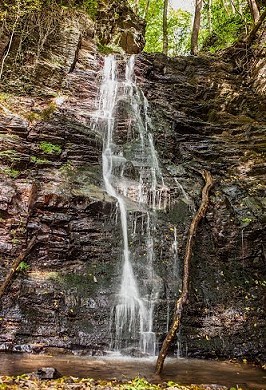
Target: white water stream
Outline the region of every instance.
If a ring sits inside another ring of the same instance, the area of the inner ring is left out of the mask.
[[[114,348],[118,350],[125,348],[137,348],[146,353],[154,355],[156,348],[156,338],[153,329],[153,318],[154,306],[159,294],[161,285],[160,278],[154,273],[154,240],[153,236],[155,229],[154,219],[157,209],[165,209],[169,201],[169,190],[164,184],[155,149],[151,132],[151,124],[148,114],[148,103],[142,92],[135,83],[134,68],[134,56],[130,57],[126,64],[124,60],[118,60],[110,54],[105,60],[98,109],[96,113],[96,126],[103,136],[103,149],[102,158],[104,186],[107,193],[117,200],[120,214],[120,220],[123,240],[122,261],[122,272],[121,283],[113,310]],[[135,273],[134,255],[129,244],[129,237],[134,237],[138,232],[138,221],[141,215],[142,221],[140,235],[144,235],[145,247],[145,256],[142,260],[145,271],[142,278]],[[119,108],[126,107],[125,119],[119,116]],[[133,177],[125,173],[129,166],[134,172]],[[133,228],[129,227],[129,216],[133,221]],[[124,64],[124,71],[120,71]]]

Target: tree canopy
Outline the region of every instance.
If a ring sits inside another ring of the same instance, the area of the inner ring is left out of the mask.
[[[200,24],[197,40],[198,47],[200,51],[206,51],[215,52],[231,45],[241,37],[247,35],[257,21],[256,10],[261,13],[265,10],[266,6],[263,0],[203,0],[201,6],[201,15],[197,15]],[[146,45],[144,49],[147,52],[163,52],[163,16],[165,0],[140,0],[137,2],[133,0],[129,0],[129,4],[133,7],[138,14],[146,20]],[[180,9],[174,10],[171,6],[170,1],[168,12],[167,22],[168,42],[168,55],[172,56],[186,54],[190,53],[191,47],[191,38],[194,15],[187,11]],[[255,18],[254,15],[254,6],[255,8]]]
[[[134,9],[136,13],[146,21],[146,44],[144,50],[147,52],[164,52],[171,56],[188,54],[189,52],[204,51],[215,52],[231,45],[241,37],[247,35],[258,21],[259,16],[265,11],[266,7],[265,0],[198,0],[194,2],[198,5],[194,14],[180,9],[173,9],[170,0],[127,0],[129,5]],[[29,14],[42,10],[46,8],[57,7],[64,9],[81,9],[88,13],[92,19],[97,15],[97,7],[100,2],[99,0],[2,0],[0,6],[0,21],[2,24],[0,31],[9,30],[10,32],[19,26],[19,21]],[[196,45],[197,49],[192,47]]]

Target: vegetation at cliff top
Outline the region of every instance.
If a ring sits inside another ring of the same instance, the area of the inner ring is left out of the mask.
[[[137,2],[133,0],[125,0],[146,23],[146,45],[144,50],[148,52],[163,52],[171,56],[186,54],[190,52],[197,54],[198,50],[213,52],[230,46],[242,36],[247,35],[258,20],[259,15],[265,10],[266,5],[263,0],[236,0],[232,1],[226,0],[197,0],[198,7],[196,7],[193,27],[193,14],[181,9],[174,10],[168,0],[141,0]],[[97,12],[100,1],[96,0],[4,0],[0,5],[0,34],[10,34],[10,43],[14,34],[27,31],[25,27],[25,21],[35,20],[36,26],[40,23],[40,34],[39,45],[42,50],[47,34],[59,20],[61,11],[73,12],[77,10],[81,10],[97,21]],[[54,16],[49,16],[49,26],[41,25],[41,19],[37,17],[37,13],[46,12],[50,10]],[[198,14],[198,21],[195,27],[195,19]],[[41,30],[47,30],[46,34]]]
[[[231,45],[241,37],[246,35],[252,28],[254,21],[250,3],[254,3],[258,10],[262,13],[266,5],[264,1],[256,0],[250,2],[246,0],[236,0],[232,1],[224,0],[197,0],[199,7],[195,12],[196,15],[199,11],[199,28],[197,42],[196,42],[200,50],[213,52],[227,47]],[[144,50],[148,52],[162,52],[164,39],[163,22],[164,16],[163,14],[165,2],[168,4],[167,20],[167,33],[168,43],[167,54],[172,56],[189,53],[193,47],[191,42],[193,15],[186,11],[180,9],[174,10],[168,0],[139,0],[138,4],[133,0],[129,0],[130,4],[141,17],[145,19],[147,24],[146,31],[146,45]]]
[[[39,11],[44,8],[58,6],[64,9],[82,9],[86,11],[90,16],[94,17],[97,10],[97,0],[4,0],[0,6],[0,21],[7,17],[20,17],[28,13],[35,11]],[[14,14],[11,13],[14,12]]]

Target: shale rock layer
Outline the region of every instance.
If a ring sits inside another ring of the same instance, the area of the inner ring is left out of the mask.
[[[50,51],[57,51],[60,71],[55,73],[54,66],[47,66],[47,58],[39,64],[28,82],[31,87],[31,94],[23,92],[20,82],[18,92],[6,74],[5,94],[0,107],[0,167],[1,173],[0,196],[0,249],[1,253],[0,276],[3,281],[13,261],[25,248],[32,236],[37,236],[37,244],[20,268],[1,302],[0,327],[0,350],[16,351],[101,354],[110,347],[111,339],[109,328],[110,312],[120,279],[120,248],[121,234],[117,218],[117,203],[104,192],[101,169],[102,135],[94,131],[93,120],[101,78],[103,58],[97,51],[92,34],[79,34],[80,28],[76,25],[59,38]],[[200,195],[203,182],[197,170],[206,169],[211,172],[215,180],[206,217],[199,227],[195,240],[190,277],[189,303],[183,316],[182,326],[178,336],[178,351],[189,356],[212,357],[235,357],[262,360],[264,314],[262,301],[265,276],[263,237],[264,176],[263,155],[265,148],[265,133],[264,100],[257,83],[246,85],[234,62],[222,57],[184,57],[169,59],[162,55],[139,54],[136,58],[137,81],[149,101],[155,141],[160,163],[169,191],[171,201],[165,211],[158,212],[155,269],[161,280],[162,289],[155,311],[155,329],[159,342],[163,339],[175,300],[179,294],[186,235],[192,217],[200,202]],[[174,275],[173,268],[176,264],[176,252],[179,264]],[[137,249],[141,236],[132,245]]]

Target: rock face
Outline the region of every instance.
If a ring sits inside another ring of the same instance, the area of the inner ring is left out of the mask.
[[[199,186],[200,180],[190,168],[205,168],[212,172],[215,181],[206,218],[199,228],[195,243],[191,267],[190,298],[184,314],[179,340],[182,353],[187,350],[188,356],[221,357],[235,357],[262,358],[263,322],[263,306],[262,301],[264,252],[263,247],[264,200],[263,196],[263,156],[265,135],[264,98],[251,90],[247,90],[241,76],[238,76],[228,60],[207,58],[184,58],[169,60],[162,56],[140,56],[140,81],[150,104],[155,126],[155,140],[166,169],[170,175],[175,175],[184,190],[183,198],[193,207],[199,203]],[[169,213],[172,222],[176,225],[179,235],[189,224],[189,212],[181,200]],[[184,244],[179,247],[182,259]]]
[[[110,346],[110,311],[121,275],[119,258],[121,235],[115,200],[107,196],[103,188],[101,168],[102,136],[94,131],[93,120],[101,77],[103,58],[97,51],[91,34],[85,32],[80,39],[79,29],[69,28],[63,39],[73,43],[68,52],[66,68],[60,68],[60,78],[51,78],[55,71],[39,63],[39,73],[46,79],[36,78],[36,90],[30,81],[35,97],[25,94],[18,96],[6,77],[6,96],[0,107],[1,166],[0,207],[1,255],[0,274],[3,281],[14,258],[25,248],[32,235],[37,235],[37,244],[26,260],[1,301],[0,326],[0,347],[1,351],[64,353],[68,351],[78,354],[103,354]],[[263,158],[265,135],[264,101],[259,90],[249,89],[228,58],[190,57],[168,59],[162,55],[141,54],[136,57],[136,77],[150,104],[150,113],[154,126],[154,139],[164,177],[169,188],[172,201],[167,209],[158,213],[155,268],[163,283],[155,312],[155,330],[160,342],[166,332],[174,301],[181,287],[182,265],[186,235],[192,217],[199,204],[203,183],[197,170],[204,168],[210,170],[215,180],[206,217],[198,229],[192,259],[189,298],[178,337],[179,350],[184,355],[202,357],[234,357],[263,360],[262,350],[264,317],[262,300],[265,281],[263,242]],[[65,57],[67,52],[58,50],[60,63]],[[54,47],[55,51],[64,44],[60,38]],[[173,276],[173,266],[178,273]],[[45,87],[40,95],[41,84]]]
[[[145,44],[144,38],[145,22],[135,15],[135,14],[128,5],[127,1],[123,0],[118,2],[111,0],[101,0],[98,2],[97,25],[97,35],[101,44],[104,45],[112,44],[122,48],[127,54],[135,54],[141,52]]]

